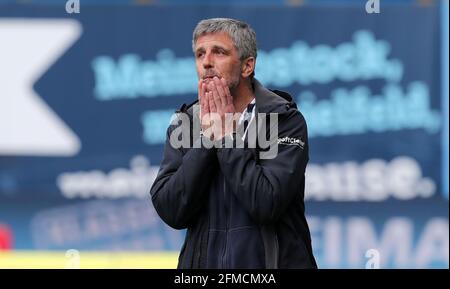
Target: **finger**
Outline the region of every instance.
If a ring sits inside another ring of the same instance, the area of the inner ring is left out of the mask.
[[[205,130],[211,125],[210,121],[209,102],[209,98],[207,93],[206,92],[203,96],[204,100],[202,105],[203,109],[202,115],[204,116],[201,119],[201,125],[203,130]]]
[[[226,106],[228,103],[228,99],[227,99],[225,91],[223,87],[222,82],[218,77],[214,77],[213,82],[214,80],[216,90],[220,98],[222,105]]]
[[[207,87],[206,83],[203,82],[202,84],[202,88],[203,106],[203,113],[207,114],[208,113],[210,112],[209,105],[209,100],[207,96]]]
[[[198,99],[200,103],[202,98],[202,93],[203,81],[201,80],[199,80],[198,85]]]
[[[232,104],[233,104],[233,99],[228,86],[227,82],[225,78],[220,78],[224,92],[226,96],[227,101],[227,105]]]
[[[209,92],[210,92],[213,98],[213,101],[216,97],[216,94],[218,94],[216,89],[214,81],[213,80],[208,83],[208,87],[207,87]],[[215,103],[217,108],[221,107],[220,106],[216,101]]]
[[[212,100],[213,100],[217,111],[222,110],[223,105],[218,92],[215,84],[214,81],[211,81],[210,90],[212,94]]]
[[[198,83],[198,102],[200,106],[200,118],[203,114],[204,103],[204,99],[203,88],[202,81],[200,80]]]
[[[199,95],[201,96],[200,102],[201,102],[202,113],[205,113],[209,108],[206,104],[206,100],[207,100],[205,95],[206,91],[205,84],[202,82],[201,81],[200,87],[200,91]]]
[[[209,95],[209,92],[205,92],[204,95],[204,113],[206,114],[210,113]]]
[[[198,96],[200,105],[202,105],[202,104],[204,101],[206,89],[205,85],[203,81],[199,81],[198,88]]]
[[[202,81],[200,84],[200,88],[201,96],[204,97],[206,90],[206,86],[204,82]]]
[[[215,113],[217,112],[217,108],[214,100],[213,94],[212,92],[208,92],[208,96],[209,106],[210,112],[215,112]]]

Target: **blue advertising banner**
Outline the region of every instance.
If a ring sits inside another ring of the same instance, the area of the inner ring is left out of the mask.
[[[212,17],[230,17],[247,21],[257,33],[258,51],[256,76],[266,87],[287,91],[294,97],[307,121],[310,141],[310,160],[306,175],[306,212],[312,235],[313,248],[320,268],[368,268],[376,266],[383,268],[449,268],[448,176],[448,83],[446,92],[443,64],[445,55],[441,50],[445,43],[440,7],[385,6],[379,14],[367,14],[363,6],[327,7],[187,7],[83,7],[80,14],[67,14],[63,7],[4,6],[0,10],[0,248],[15,250],[38,250],[179,251],[185,232],[172,229],[161,221],[152,206],[148,191],[159,169],[167,127],[171,116],[177,108],[196,99],[196,76],[191,39],[193,29],[199,20]]]

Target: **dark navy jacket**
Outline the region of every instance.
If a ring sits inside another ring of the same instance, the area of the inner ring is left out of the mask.
[[[173,148],[167,139],[159,173],[150,191],[154,207],[161,218],[170,226],[176,229],[187,229],[186,238],[180,253],[178,268],[317,268],[312,251],[310,234],[305,215],[304,199],[305,169],[309,159],[308,152],[307,127],[304,119],[289,95],[283,92],[267,90],[255,79],[254,88],[256,103],[256,113],[278,113],[278,153],[274,159],[260,159],[260,148]],[[187,113],[192,121],[193,107],[184,105],[179,112]],[[170,125],[167,132],[167,137],[178,125]],[[285,140],[301,140],[296,143]]]

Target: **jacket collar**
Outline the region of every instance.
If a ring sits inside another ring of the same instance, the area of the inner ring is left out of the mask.
[[[278,91],[274,92],[265,88],[257,79],[253,79],[253,84],[256,101],[256,108],[258,112],[265,113],[269,113],[276,109],[276,108],[280,106],[285,105],[291,101],[292,101],[292,97],[288,94],[284,92]]]

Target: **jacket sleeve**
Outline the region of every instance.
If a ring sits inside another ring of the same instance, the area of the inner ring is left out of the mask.
[[[276,222],[291,202],[298,196],[303,200],[304,188],[304,172],[309,159],[308,154],[307,129],[305,120],[297,109],[290,109],[287,113],[279,115],[278,123],[279,127],[278,138],[288,137],[300,140],[304,145],[292,145],[285,143],[278,143],[278,154],[273,159],[258,159],[250,148],[223,148],[217,150],[219,165],[229,185],[239,201],[257,223],[262,224],[268,224]]]
[[[169,136],[174,127],[170,126],[167,131],[167,135],[162,162],[157,176],[150,190],[153,205],[161,218],[170,226],[176,229],[183,229],[188,227],[189,223],[193,220],[200,210],[205,204],[209,185],[212,178],[211,174],[216,170],[212,167],[217,166],[217,158],[214,150],[203,148],[205,147],[188,149],[184,155],[182,149],[177,149],[172,147],[169,141]]]

